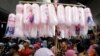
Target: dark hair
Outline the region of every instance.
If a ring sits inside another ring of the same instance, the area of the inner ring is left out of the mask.
[[[15,50],[18,51],[19,47],[17,44],[14,44],[14,45],[10,48]]]
[[[85,51],[85,49],[84,45],[83,45],[80,43],[77,44],[77,49],[80,54],[82,52]]]
[[[100,46],[99,46],[95,48],[96,52],[98,55],[99,56],[100,56]]]

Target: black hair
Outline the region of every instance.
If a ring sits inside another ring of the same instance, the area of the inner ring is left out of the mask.
[[[15,44],[11,46],[11,49],[13,49],[17,51],[18,51],[19,47],[17,44]]]
[[[95,48],[96,52],[98,55],[99,56],[100,56],[100,46],[99,46]]]
[[[82,52],[85,51],[85,49],[84,45],[83,45],[80,43],[77,44],[77,49],[80,54]]]

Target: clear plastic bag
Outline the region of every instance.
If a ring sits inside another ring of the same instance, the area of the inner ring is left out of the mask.
[[[7,38],[8,37],[14,37],[15,29],[15,21],[16,23],[15,19],[16,21],[15,14],[11,13],[10,15],[9,13],[8,20],[6,30],[5,34]]]
[[[40,11],[41,15],[41,23],[46,24],[48,19],[48,9],[46,4],[44,4],[40,6],[40,9],[41,13]]]
[[[64,14],[65,10],[63,5],[58,5],[57,9],[57,13],[58,23],[60,24],[64,24],[65,22],[65,12]]]
[[[66,6],[65,9],[65,16],[66,20],[64,21],[66,21],[66,25],[69,26],[73,25],[72,24],[72,10],[70,6]]]
[[[73,25],[78,25],[80,23],[79,18],[78,7],[74,6],[73,8],[72,6],[72,21]]]
[[[38,4],[32,4],[32,13],[34,17],[34,24],[39,24],[41,19],[40,18],[40,8]]]
[[[49,16],[49,20],[50,24],[55,25],[57,25],[58,21],[57,22],[57,17],[55,8],[53,4],[48,4],[48,10],[49,14],[48,12]]]

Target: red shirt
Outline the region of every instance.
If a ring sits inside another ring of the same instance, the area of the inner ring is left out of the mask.
[[[20,56],[28,56],[32,54],[32,50],[28,48],[26,48],[24,49],[19,52]]]

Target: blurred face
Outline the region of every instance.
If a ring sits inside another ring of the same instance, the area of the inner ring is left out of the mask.
[[[15,51],[12,47],[10,50],[11,53],[14,53]]]
[[[61,47],[63,48],[67,48],[67,44],[64,42],[62,42]]]
[[[0,47],[0,54],[2,52],[4,48],[2,47]]]
[[[23,44],[24,47],[28,47],[29,45],[29,43],[25,42]]]
[[[95,44],[95,41],[93,40],[89,41],[92,43],[90,44]]]

